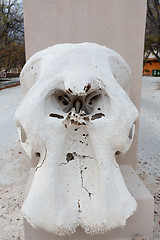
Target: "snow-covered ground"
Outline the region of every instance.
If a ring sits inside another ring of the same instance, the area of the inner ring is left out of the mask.
[[[0,240],[23,239],[23,225],[22,216],[20,210],[24,196],[24,186],[27,179],[30,166],[30,163],[28,158],[22,149],[18,140],[18,136],[13,119],[14,113],[18,105],[22,98],[20,87],[15,87],[0,91]],[[154,240],[160,240],[160,78],[146,77],[143,80],[141,112],[139,137],[138,156],[138,162],[137,171],[139,175],[152,194],[154,195],[155,203],[155,219]]]

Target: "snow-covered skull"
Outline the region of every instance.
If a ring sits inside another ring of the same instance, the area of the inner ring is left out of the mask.
[[[21,82],[24,93],[26,94],[15,115],[16,124],[18,128],[23,148],[32,160],[35,173],[28,195],[25,200],[22,209],[24,216],[33,227],[40,228],[52,233],[60,235],[73,234],[78,226],[82,227],[86,233],[96,234],[105,232],[112,228],[125,225],[127,219],[136,209],[136,202],[127,189],[115,157],[116,153],[127,151],[132,143],[134,132],[134,123],[139,113],[128,96],[131,77],[131,73],[127,64],[119,54],[105,47],[90,43],[81,44],[60,44],[36,53],[26,64],[21,73]]]

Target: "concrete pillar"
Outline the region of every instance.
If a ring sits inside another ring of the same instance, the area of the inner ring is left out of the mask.
[[[143,60],[143,54],[146,12],[147,0],[61,0],[23,0],[24,8],[26,55],[27,60],[36,52],[54,44],[65,43],[95,42],[101,45],[104,45],[118,52],[128,63],[133,73],[133,80],[130,97],[138,109],[140,109],[141,87]],[[129,239],[135,234],[143,234],[148,237],[152,235],[153,225],[153,199],[145,187],[138,178],[131,167],[122,166],[122,172],[127,185],[129,189],[133,194],[138,203],[138,207],[137,211],[132,217],[127,220],[127,224],[125,228],[112,231],[107,234],[96,236],[85,235],[81,229],[78,229],[76,233],[69,237],[60,237],[52,235],[41,230],[39,231],[33,229],[28,223],[24,222],[25,232],[25,240],[70,240],[75,239],[79,240],[84,239],[90,240]],[[137,152],[138,130],[138,121],[136,127],[136,131],[134,141],[131,148],[123,158],[119,157],[118,164],[130,164],[134,169],[136,168]],[[142,184],[142,188],[138,187]]]

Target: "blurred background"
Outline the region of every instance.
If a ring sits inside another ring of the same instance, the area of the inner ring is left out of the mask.
[[[0,78],[7,78],[18,77],[20,72],[22,68],[25,63],[25,44],[24,37],[23,8],[23,4],[22,0],[1,0],[0,3]],[[146,28],[144,40],[144,60],[143,75],[148,76],[160,76],[160,0],[147,0],[147,7]]]

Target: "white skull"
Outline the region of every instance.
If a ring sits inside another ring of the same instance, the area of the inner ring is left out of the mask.
[[[23,148],[32,160],[35,168],[34,178],[28,195],[24,202],[22,209],[24,216],[33,227],[42,229],[58,235],[73,234],[78,226],[82,227],[86,233],[94,234],[103,233],[113,228],[125,225],[126,221],[136,209],[136,202],[127,189],[115,157],[118,152],[125,153],[129,148],[132,142],[134,133],[134,123],[139,113],[128,96],[131,79],[131,73],[127,64],[119,54],[105,47],[90,43],[64,44],[53,46],[34,55],[26,64],[21,73],[21,81],[23,90],[26,94],[15,115],[16,124],[19,130]]]

